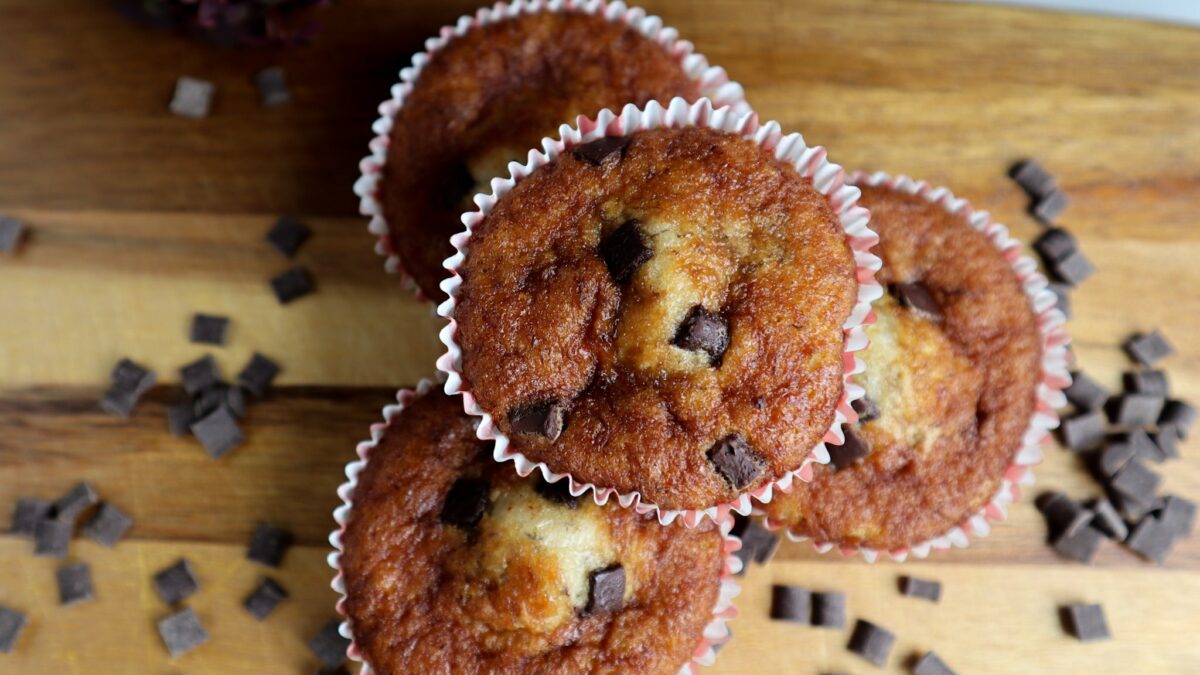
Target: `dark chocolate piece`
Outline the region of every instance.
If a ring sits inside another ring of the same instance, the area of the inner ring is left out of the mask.
[[[1066,534],[1073,533],[1091,521],[1092,515],[1079,504],[1062,493],[1055,492],[1043,494],[1037,501],[1037,506],[1045,518],[1048,526],[1048,539],[1052,544]]]
[[[566,407],[561,401],[545,401],[518,408],[509,413],[509,422],[513,433],[522,434],[540,435],[552,442],[558,439],[565,427],[566,417]]]
[[[252,534],[247,553],[246,558],[264,565],[275,567],[279,567],[284,555],[294,540],[292,533],[287,530],[260,523],[255,528]]]
[[[875,401],[868,396],[864,396],[851,402],[852,407],[858,415],[858,423],[863,424],[879,418],[881,413]]]
[[[224,345],[226,341],[229,321],[227,317],[197,313],[193,315],[190,330],[190,342],[200,344]]]
[[[143,391],[150,388],[155,380],[153,371],[127,358],[121,358],[114,366],[110,373],[111,384],[122,389],[139,389]]]
[[[189,77],[180,77],[177,81],[174,94],[169,106],[170,111],[176,115],[196,119],[207,117],[210,111],[215,90],[215,85],[211,82]]]
[[[1109,443],[1099,451],[1097,465],[1102,478],[1106,479],[1110,478],[1120,471],[1136,454],[1136,449],[1125,440],[1116,440]]]
[[[1167,401],[1158,421],[1160,427],[1170,425],[1174,427],[1181,439],[1186,437],[1198,416],[1197,409],[1185,400],[1173,399]]]
[[[48,515],[37,522],[34,535],[35,543],[34,555],[40,557],[48,557],[62,559],[67,556],[69,544],[74,528],[74,521],[51,517]]]
[[[23,238],[25,231],[25,226],[23,222],[13,217],[0,215],[0,252],[11,252],[15,250]]]
[[[53,505],[47,501],[29,498],[21,498],[17,500],[14,512],[11,533],[20,536],[33,537],[36,529],[37,523],[44,518],[48,517]]]
[[[796,586],[776,584],[772,586],[772,598],[769,613],[771,619],[801,623],[807,625],[811,622],[812,611],[811,594],[808,589]]]
[[[1103,538],[1103,534],[1098,530],[1085,524],[1073,529],[1069,528],[1061,534],[1053,543],[1054,549],[1063,557],[1084,563],[1090,563],[1096,552]],[[1091,512],[1085,512],[1089,523],[1091,519]]]
[[[98,495],[89,483],[80,482],[64,495],[57,500],[52,507],[52,511],[56,519],[73,523],[82,512],[98,502]]]
[[[304,268],[298,267],[293,267],[270,280],[270,284],[280,304],[287,304],[312,292],[313,286],[310,277]]]
[[[190,427],[194,420],[194,405],[189,399],[171,404],[167,410],[168,427],[171,434],[178,437],[185,436],[190,434]]]
[[[243,604],[246,610],[259,621],[264,620],[274,609],[279,603],[288,597],[286,590],[274,579],[265,577],[250,595],[245,599]]]
[[[1164,405],[1164,400],[1162,396],[1134,393],[1126,393],[1112,400],[1109,405],[1110,420],[1117,426],[1130,429],[1152,425],[1156,423]]]
[[[1095,272],[1095,268],[1081,251],[1076,250],[1063,258],[1047,265],[1048,269],[1056,279],[1072,287],[1077,286],[1092,276]]]
[[[208,641],[209,636],[192,608],[187,608],[166,617],[158,622],[158,631],[172,658],[176,658],[192,650]]]
[[[895,641],[895,635],[889,631],[877,625],[865,620],[859,619],[856,624],[847,648],[851,652],[880,667],[886,663]]]
[[[1104,534],[1109,538],[1118,541],[1124,541],[1128,535],[1128,528],[1111,502],[1106,499],[1093,499],[1088,502],[1088,509],[1094,516],[1089,524]]]
[[[1162,370],[1127,371],[1123,377],[1126,390],[1130,392],[1166,397],[1169,391],[1169,387],[1166,372]]]
[[[1030,198],[1036,201],[1047,197],[1057,189],[1057,183],[1055,178],[1035,160],[1023,160],[1010,167],[1009,176],[1025,191]]]
[[[1055,282],[1050,282],[1047,287],[1056,297],[1056,306],[1063,314],[1065,318],[1069,320],[1073,318],[1072,306],[1070,296],[1071,287],[1067,284]]]
[[[1111,498],[1118,511],[1127,523],[1134,523],[1161,506],[1161,502],[1157,499],[1146,499],[1135,496],[1125,495],[1115,491],[1111,491]]]
[[[1125,543],[1128,548],[1143,558],[1159,564],[1164,562],[1174,542],[1174,533],[1171,527],[1164,524],[1152,516],[1145,516],[1134,526]]]
[[[939,581],[921,579],[906,575],[900,577],[900,589],[902,594],[908,596],[926,599],[935,603],[940,601],[942,586]]]
[[[717,473],[735,489],[740,491],[752,483],[763,471],[763,460],[740,434],[734,433],[717,442],[708,452],[707,457]]]
[[[1174,537],[1190,536],[1194,528],[1196,517],[1197,505],[1190,500],[1172,495],[1165,497],[1162,511],[1158,516],[1160,524],[1168,529]]]
[[[281,370],[278,364],[269,358],[256,352],[237,377],[237,385],[260,398],[264,396]]]
[[[470,529],[476,526],[484,514],[489,504],[490,498],[490,485],[486,480],[462,478],[455,481],[446,496],[440,516],[441,522],[465,529]]]
[[[173,606],[190,596],[199,590],[199,583],[188,560],[182,558],[175,564],[160,571],[153,578],[153,583],[157,592],[162,600],[168,605]]]
[[[123,358],[114,367],[110,376],[111,384],[99,403],[105,412],[127,419],[140,399],[156,382],[156,373],[127,358]]]
[[[674,338],[673,344],[683,349],[691,351],[703,351],[708,355],[710,364],[718,367],[730,342],[729,330],[725,319],[719,314],[710,312],[700,305],[695,305],[680,325]]]
[[[194,422],[190,427],[193,435],[198,439],[205,450],[213,459],[219,459],[245,441],[244,436],[231,412],[222,405],[205,417]]]
[[[1179,457],[1178,443],[1180,435],[1174,425],[1167,424],[1159,426],[1158,430],[1149,437],[1156,449],[1156,453],[1159,458],[1157,461],[1163,461],[1167,459],[1174,459]]]
[[[1045,264],[1049,265],[1066,257],[1079,249],[1076,240],[1067,230],[1060,228],[1051,228],[1046,230],[1033,242],[1032,246],[1041,257]]]
[[[892,284],[889,290],[903,308],[908,309],[915,314],[931,321],[942,321],[941,308],[928,289],[923,284],[916,282],[910,283],[900,283]]]
[[[1167,457],[1161,453],[1160,449],[1146,432],[1140,429],[1135,429],[1127,433],[1118,436],[1119,441],[1124,443],[1133,449],[1135,458],[1141,459],[1147,461],[1161,462]]]
[[[624,284],[631,278],[638,268],[653,256],[653,251],[648,245],[640,229],[640,223],[636,220],[628,220],[601,242],[597,250],[615,283]]]
[[[535,483],[534,488],[536,492],[547,500],[565,505],[571,508],[577,508],[579,502],[579,498],[571,495],[569,488],[569,478],[564,478],[554,483],[547,482],[539,476]]]
[[[1071,373],[1072,383],[1064,392],[1069,402],[1078,409],[1086,411],[1100,409],[1109,398],[1109,392],[1083,371],[1075,371]]]
[[[623,607],[626,582],[625,570],[622,565],[616,564],[606,568],[592,571],[589,575],[589,598],[585,611],[586,615],[619,611]]]
[[[194,396],[215,385],[221,381],[221,375],[217,364],[212,355],[207,355],[182,367],[179,371],[183,388],[189,396]]]
[[[1062,617],[1068,632],[1081,641],[1085,642],[1109,639],[1110,636],[1102,606],[1098,604],[1072,604],[1062,608]]]
[[[15,610],[0,605],[0,653],[7,654],[12,652],[27,620],[25,615]]]
[[[1031,214],[1040,222],[1046,225],[1053,225],[1068,205],[1069,201],[1065,194],[1061,190],[1056,190],[1048,195],[1036,201],[1032,207]]]
[[[743,568],[739,575],[744,574],[748,567],[751,560],[760,564],[766,564],[778,549],[780,542],[780,538],[771,532],[757,521],[747,516],[738,516],[730,533],[742,540],[742,547],[735,554],[743,563]]]
[[[286,257],[291,258],[311,235],[311,230],[301,221],[290,215],[282,215],[265,236],[266,242]]]
[[[913,675],[957,675],[934,651],[928,651],[913,663],[912,670]]]
[[[464,200],[476,193],[476,179],[464,162],[454,162],[444,167],[440,182],[440,192],[435,196],[437,200],[443,207],[457,211],[464,211]]]
[[[290,92],[287,86],[285,71],[281,67],[272,66],[259,71],[254,78],[259,95],[261,105],[265,107],[275,107],[287,103],[290,99]]]
[[[56,572],[56,576],[61,606],[68,606],[89,600],[94,599],[90,569],[87,563],[80,562],[59,568]]]
[[[1076,452],[1093,449],[1101,444],[1105,439],[1105,417],[1103,412],[1099,411],[1084,412],[1063,419],[1061,424],[1060,431],[1065,445],[1071,450]]]
[[[340,631],[341,619],[333,619],[326,623],[319,633],[307,644],[309,648],[326,667],[335,668],[344,663],[347,657],[346,652],[350,644],[350,640],[342,635]]]
[[[870,451],[870,447],[866,440],[864,439],[849,426],[844,426],[843,431],[845,440],[842,445],[826,444],[830,457],[829,466],[835,471],[843,469],[851,465],[856,461],[867,456]]]
[[[1123,346],[1128,355],[1135,361],[1143,365],[1150,366],[1163,358],[1174,353],[1174,349],[1159,330],[1146,334],[1138,334],[1128,339]]]
[[[110,502],[104,502],[100,506],[95,515],[83,528],[83,534],[105,546],[112,547],[119,541],[133,524],[133,519]]]
[[[1148,468],[1139,459],[1135,458],[1125,465],[1112,479],[1109,484],[1112,489],[1120,493],[1144,501],[1152,501],[1161,482],[1161,476]]]
[[[834,592],[813,592],[812,597],[812,613],[811,624],[816,627],[829,628],[844,628],[846,624],[846,599],[844,593]]]
[[[232,387],[223,383],[218,383],[200,393],[193,402],[193,419],[200,419],[206,417],[219,407],[224,407],[236,417],[242,417],[245,413],[246,405],[244,391],[239,387]]]
[[[586,162],[597,167],[601,166],[608,160],[615,157],[619,162],[631,140],[627,137],[619,136],[606,136],[596,140],[579,145],[572,149],[573,156],[580,161]]]

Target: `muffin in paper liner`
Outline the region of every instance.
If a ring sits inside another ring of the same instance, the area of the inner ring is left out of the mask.
[[[366,662],[362,650],[355,640],[352,626],[346,610],[346,590],[341,564],[343,548],[342,536],[352,516],[354,495],[359,475],[366,469],[372,451],[388,431],[391,424],[414,400],[429,393],[435,385],[431,380],[422,379],[414,389],[401,388],[396,394],[397,403],[385,406],[382,411],[383,421],[370,425],[370,439],[360,442],[356,448],[357,459],[347,464],[344,471],[348,480],[339,486],[337,493],[342,502],[332,513],[337,526],[328,538],[334,550],[327,557],[328,564],[336,572],[330,586],[340,595],[335,608],[343,620],[339,628],[340,635],[350,640],[347,650],[348,659],[363,663],[360,673],[369,675],[375,672],[370,663]],[[728,517],[718,525],[724,540],[725,558],[721,573],[718,597],[712,611],[712,618],[705,627],[688,663],[681,665],[679,675],[692,675],[697,672],[697,666],[711,665],[715,661],[717,649],[732,637],[726,623],[738,614],[732,600],[741,592],[735,576],[742,570],[742,562],[735,554],[741,547],[741,541],[731,533],[734,518]]]
[[[509,163],[510,177],[491,180],[492,193],[475,195],[476,210],[461,216],[467,230],[450,239],[457,252],[444,263],[452,275],[440,285],[449,298],[438,307],[438,313],[449,321],[439,335],[448,350],[437,360],[438,369],[447,375],[446,394],[462,394],[465,412],[483,418],[478,428],[479,439],[495,441],[494,458],[500,462],[512,462],[522,477],[538,469],[548,483],[567,479],[570,493],[577,497],[590,490],[596,503],[602,505],[614,496],[621,505],[645,513],[654,513],[661,523],[670,524],[678,517],[691,527],[708,517],[719,522],[734,512],[749,515],[753,499],[769,503],[775,489],[790,490],[794,480],[810,481],[813,463],[828,463],[829,455],[825,443],[843,444],[842,423],[858,420],[851,404],[865,393],[851,378],[862,370],[863,364],[854,354],[867,347],[868,339],[863,326],[875,320],[870,304],[884,293],[875,276],[883,261],[870,251],[879,238],[868,226],[869,212],[857,204],[859,189],[847,184],[844,169],[828,160],[824,147],[808,147],[799,133],[784,134],[777,122],[760,123],[753,113],[742,114],[730,107],[717,108],[706,98],[691,104],[678,97],[665,106],[652,101],[643,110],[629,104],[618,114],[603,109],[595,119],[580,116],[575,127],[562,125],[558,139],[543,138],[541,150],[530,150],[526,163]],[[843,387],[831,425],[798,466],[729,502],[698,509],[665,509],[647,500],[638,491],[620,492],[614,488],[585,482],[568,473],[557,473],[544,463],[536,462],[510,447],[510,440],[479,405],[462,376],[462,352],[456,341],[457,326],[455,311],[462,281],[457,269],[464,263],[474,228],[488,216],[499,199],[511,191],[520,180],[577,146],[607,136],[621,136],[651,128],[705,127],[736,134],[773,153],[776,159],[789,163],[825,197],[843,229],[854,259],[858,286],[855,303],[843,326]]]
[[[1035,408],[1018,449],[1004,472],[1000,487],[986,505],[941,535],[914,545],[891,550],[879,550],[863,546],[839,547],[833,543],[816,541],[792,531],[764,514],[764,524],[773,531],[782,530],[791,541],[810,541],[816,551],[824,553],[836,548],[847,557],[859,554],[870,563],[885,555],[899,563],[911,555],[924,560],[931,552],[968,547],[972,538],[989,535],[992,523],[1004,520],[1007,516],[1008,507],[1020,498],[1021,488],[1035,483],[1032,468],[1043,459],[1042,447],[1049,439],[1050,431],[1059,425],[1058,410],[1067,404],[1063,391],[1070,383],[1068,343],[1070,339],[1064,328],[1066,318],[1057,306],[1055,296],[1034,260],[1022,254],[1022,242],[1010,236],[1007,227],[993,220],[988,212],[975,210],[967,200],[957,197],[947,189],[902,175],[892,176],[883,172],[868,174],[858,171],[851,175],[848,183],[876,187],[880,186],[923,198],[942,207],[949,213],[964,216],[974,229],[984,234],[1010,264],[1035,314],[1041,338],[1041,376],[1037,386]]]
[[[400,81],[391,88],[391,96],[378,106],[380,116],[371,127],[375,135],[369,144],[370,154],[359,162],[360,174],[352,189],[360,199],[360,214],[369,217],[368,231],[376,237],[375,252],[385,259],[384,267],[387,272],[399,275],[403,286],[412,290],[420,300],[429,300],[406,272],[393,244],[378,190],[387,159],[393,122],[427,63],[450,42],[474,29],[525,14],[570,11],[601,15],[611,21],[623,22],[651,40],[661,45],[678,60],[686,75],[698,85],[701,96],[712,100],[717,107],[730,106],[739,113],[750,112],[742,86],[731,79],[722,67],[710,65],[704,56],[695,52],[693,44],[680,38],[677,30],[665,25],[660,17],[649,14],[643,9],[605,0],[515,0],[481,8],[473,15],[463,15],[452,25],[442,27],[437,36],[426,39],[424,51],[414,54],[411,65],[399,71]]]

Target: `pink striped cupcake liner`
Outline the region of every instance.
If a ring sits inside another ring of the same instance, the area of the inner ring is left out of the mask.
[[[660,17],[649,14],[643,9],[605,0],[514,0],[479,9],[475,14],[462,16],[452,25],[442,27],[437,36],[425,40],[425,50],[414,55],[411,65],[400,71],[399,82],[391,88],[391,96],[378,106],[380,116],[371,127],[376,136],[369,143],[370,154],[360,161],[360,175],[353,188],[360,201],[360,213],[370,218],[368,231],[376,237],[375,252],[385,259],[384,267],[387,272],[399,275],[403,286],[414,291],[419,299],[428,300],[404,269],[391,237],[379,196],[379,185],[387,156],[393,122],[427,63],[450,42],[472,30],[526,14],[572,11],[601,15],[611,21],[623,22],[662,46],[677,59],[687,75],[698,85],[701,95],[715,101],[718,107],[727,105],[742,113],[749,111],[742,86],[731,80],[723,68],[710,65],[704,56],[696,52],[692,43],[680,38],[677,30],[665,25]]]
[[[1056,306],[1056,298],[1034,260],[1022,254],[1022,243],[1010,236],[1007,227],[993,220],[988,212],[975,210],[967,200],[957,197],[947,189],[901,175],[891,176],[880,171],[869,175],[856,171],[848,181],[853,184],[885,187],[922,198],[941,206],[949,213],[964,217],[974,229],[984,234],[1011,265],[1036,315],[1041,336],[1042,358],[1042,374],[1036,392],[1037,400],[1035,410],[1022,437],[1020,446],[1004,473],[1000,487],[987,504],[943,534],[915,545],[886,551],[863,547],[839,547],[832,543],[814,541],[788,530],[783,524],[764,517],[765,525],[772,530],[784,530],[787,537],[794,541],[810,541],[818,552],[825,553],[837,547],[847,558],[858,552],[867,562],[875,562],[882,554],[900,563],[911,555],[924,560],[931,552],[968,547],[972,537],[988,536],[992,524],[1006,519],[1009,507],[1020,499],[1022,488],[1034,484],[1032,468],[1043,460],[1043,445],[1050,440],[1050,431],[1059,425],[1058,410],[1067,404],[1063,390],[1071,383],[1069,343],[1070,339],[1064,327],[1066,317]]]
[[[346,481],[338,487],[337,494],[343,503],[332,512],[337,527],[328,537],[333,549],[326,560],[335,573],[331,586],[340,596],[336,604],[336,610],[343,619],[338,632],[350,641],[347,651],[347,658],[362,663],[361,675],[372,675],[375,671],[365,659],[361,646],[355,641],[352,624],[346,609],[346,590],[341,561],[343,550],[342,536],[352,516],[354,492],[360,475],[367,467],[371,453],[388,431],[393,421],[416,399],[429,393],[435,385],[431,380],[423,379],[414,389],[399,389],[396,396],[396,403],[385,406],[382,413],[383,421],[370,425],[370,439],[360,442],[356,449],[357,458],[345,467]],[[727,623],[738,614],[732,600],[741,592],[736,576],[742,569],[742,562],[735,554],[741,547],[741,540],[731,533],[733,518],[727,518],[718,525],[724,540],[724,559],[720,576],[720,586],[717,599],[712,610],[712,618],[705,627],[688,661],[678,671],[680,675],[695,675],[698,666],[709,666],[715,661],[717,648],[731,638]]]
[[[602,505],[614,497],[623,507],[636,509],[641,514],[653,513],[663,525],[678,518],[691,527],[708,518],[719,522],[733,512],[749,514],[753,500],[769,503],[776,489],[789,490],[794,480],[811,481],[813,463],[827,463],[830,458],[825,443],[843,444],[842,423],[858,419],[851,403],[865,393],[851,378],[864,367],[855,354],[868,346],[864,325],[875,321],[870,304],[884,293],[874,276],[882,261],[870,251],[879,238],[868,226],[869,212],[856,204],[861,191],[846,182],[844,169],[828,160],[824,147],[808,147],[799,133],[784,134],[777,122],[760,123],[753,113],[742,114],[730,107],[717,108],[706,98],[690,104],[678,97],[665,106],[653,101],[643,109],[628,104],[618,115],[604,109],[595,119],[580,116],[575,127],[561,126],[559,139],[543,138],[541,150],[531,150],[525,163],[509,163],[510,177],[491,180],[492,193],[475,195],[476,210],[461,216],[467,230],[450,238],[457,252],[444,263],[452,275],[440,285],[449,298],[438,307],[438,313],[449,321],[439,335],[447,350],[437,361],[438,368],[447,375],[446,393],[462,395],[465,412],[482,418],[478,431],[480,439],[495,441],[494,458],[500,462],[512,462],[520,475],[526,476],[537,469],[547,482],[568,481],[569,492],[577,497],[590,490],[596,503]],[[775,157],[794,166],[828,201],[843,228],[857,266],[858,292],[855,306],[844,323],[843,388],[831,426],[798,467],[729,502],[698,509],[662,509],[635,491],[621,493],[610,486],[596,485],[554,470],[514,450],[491,416],[479,406],[462,374],[462,352],[456,341],[458,326],[454,316],[462,279],[458,271],[466,259],[473,230],[489,215],[496,203],[522,179],[576,146],[606,136],[621,136],[651,128],[706,127],[739,135],[774,153]]]

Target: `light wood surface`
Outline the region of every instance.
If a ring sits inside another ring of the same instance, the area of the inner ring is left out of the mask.
[[[433,373],[438,322],[382,272],[350,190],[379,101],[421,40],[475,5],[461,1],[344,0],[324,14],[325,29],[313,46],[286,52],[219,50],[135,28],[95,0],[0,0],[0,211],[27,219],[34,231],[17,257],[0,257],[0,523],[18,496],[55,497],[82,478],[137,518],[129,537],[112,550],[78,539],[70,556],[92,563],[97,601],[70,608],[57,607],[53,561],[33,558],[29,541],[0,534],[0,604],[27,611],[31,622],[15,654],[0,657],[0,673],[297,673],[317,668],[303,644],[334,614],[325,556],[341,469],[395,387]],[[1175,393],[1200,401],[1200,229],[1196,228],[1200,177],[1200,32],[1177,27],[968,5],[880,1],[661,0],[645,4],[743,83],[759,114],[802,132],[847,167],[888,169],[947,184],[1026,236],[1036,231],[1004,169],[1019,156],[1035,155],[1057,174],[1073,201],[1063,218],[1101,271],[1075,295],[1074,350],[1087,370],[1113,388],[1127,364],[1116,345],[1132,331],[1162,326],[1181,352],[1167,362]],[[923,563],[868,565],[786,543],[773,563],[746,575],[735,636],[710,673],[903,672],[908,656],[932,647],[961,673],[1190,673],[1200,664],[1200,542],[1181,542],[1164,568],[1148,565],[1107,543],[1091,568],[1058,561],[1043,543],[1043,526],[1027,499],[986,540]],[[157,388],[128,423],[100,414],[94,405],[112,362],[125,354],[149,364],[170,384],[178,366],[208,351],[186,341],[187,320],[195,310],[232,316],[230,346],[212,350],[229,376],[257,349],[284,365],[278,392],[248,415],[248,443],[220,462],[209,460],[194,443],[168,436],[163,415],[167,387]],[[847,592],[850,616],[874,620],[900,635],[885,672],[845,652],[848,631],[824,631],[771,622],[765,617],[771,582]],[[150,574],[181,556],[193,560],[205,588],[190,601],[213,636],[209,644],[177,660],[169,659],[152,625],[167,612],[149,585]],[[317,278],[318,293],[287,307],[276,306],[265,280],[290,266],[260,238],[283,211],[301,215],[316,231],[297,259]],[[1054,608],[1073,601],[1104,602],[1115,640],[1085,645],[1064,637]],[[248,533],[259,520],[288,526],[299,538],[278,573],[243,560]],[[212,117],[198,122],[165,112],[176,76],[211,78],[219,88]],[[1070,455],[1050,447],[1037,483],[1083,497],[1097,489]],[[263,624],[250,619],[239,604],[264,572],[277,576],[293,596]],[[260,109],[250,77],[272,62],[286,66],[295,101],[281,109]],[[1185,443],[1183,459],[1163,467],[1168,492],[1200,497],[1200,444]],[[941,579],[946,597],[938,606],[899,597],[894,586],[901,572]]]

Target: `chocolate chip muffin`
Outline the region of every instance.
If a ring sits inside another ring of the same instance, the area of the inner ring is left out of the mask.
[[[590,499],[577,499],[553,486],[520,476],[489,458],[490,444],[476,439],[473,420],[463,414],[460,402],[437,392],[417,399],[394,419],[370,454],[351,496],[351,511],[342,536],[341,570],[346,594],[344,605],[356,645],[367,663],[380,673],[675,673],[691,659],[717,606],[725,561],[725,539],[714,526],[698,529],[662,526],[652,519],[614,505],[599,507]]]
[[[525,458],[605,491],[634,492],[662,510],[699,510],[724,505],[797,469],[830,428],[843,390],[844,326],[857,300],[856,262],[838,218],[825,197],[793,166],[746,137],[710,127],[649,129],[576,146],[515,184],[471,230],[453,311],[464,389]]]
[[[630,102],[640,106],[651,100],[667,101],[677,96],[695,101],[702,93],[700,82],[689,75],[682,62],[687,51],[671,51],[621,19],[574,9],[559,11],[533,11],[477,27],[451,39],[426,62],[392,121],[386,160],[378,186],[378,196],[391,238],[391,248],[424,294],[436,300],[444,297],[437,284],[447,276],[441,263],[454,252],[447,240],[462,229],[459,214],[471,208],[470,196],[487,190],[487,183],[493,176],[506,175],[507,162],[521,159],[545,137],[554,135],[559,125],[606,108],[616,110]]]
[[[950,214],[942,204],[884,186],[864,187],[860,202],[872,212],[871,224],[880,237],[879,253],[885,263],[877,278],[888,286],[889,296],[876,303],[877,324],[868,329],[872,345],[860,355],[867,367],[858,379],[867,396],[855,402],[859,423],[846,427],[847,444],[830,448],[831,464],[815,467],[813,480],[763,506],[770,522],[820,543],[889,551],[910,547],[945,534],[980,510],[996,494],[1006,470],[1021,446],[1035,408],[1041,372],[1041,336],[1033,309],[1007,258],[961,214]]]

